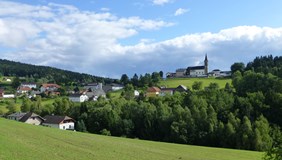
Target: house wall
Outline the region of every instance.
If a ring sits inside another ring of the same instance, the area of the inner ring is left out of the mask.
[[[7,94],[5,95],[4,93],[3,98],[14,98],[16,96],[13,94]]]
[[[70,122],[68,123],[63,123],[59,125],[59,128],[63,130],[69,129],[73,130],[74,128],[74,122]]]
[[[190,76],[194,76],[205,75],[205,70],[204,69],[200,69],[198,70],[190,70]]]
[[[59,124],[52,124],[46,123],[42,123],[43,126],[45,126],[53,128],[59,128]]]
[[[119,86],[113,86],[112,89],[114,91],[120,90],[124,88],[125,87]]]
[[[39,125],[43,122],[42,121],[40,118],[34,117],[36,118],[29,118],[25,123],[31,124],[34,125]]]
[[[160,92],[147,92],[146,95],[148,97],[154,97],[160,94],[158,93]]]
[[[176,77],[180,77],[184,76],[184,72],[176,72]]]

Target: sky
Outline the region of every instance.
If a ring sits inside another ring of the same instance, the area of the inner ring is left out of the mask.
[[[173,72],[177,69],[197,65],[203,65],[205,54],[208,54],[209,66],[209,72],[214,69],[229,70],[231,65],[235,62],[241,62],[248,63],[258,56],[270,55],[277,56],[282,56],[282,0],[238,0],[234,1],[220,0],[211,1],[203,0],[87,0],[13,0],[9,1],[0,0],[0,53],[1,59],[5,59],[32,64],[50,66],[82,73],[86,73],[98,76],[116,78],[120,78],[122,74],[126,74],[131,78],[135,72],[138,75],[156,71]]]

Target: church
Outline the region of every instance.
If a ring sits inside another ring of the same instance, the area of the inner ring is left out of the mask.
[[[182,78],[189,77],[204,77],[208,76],[208,62],[207,53],[205,56],[204,65],[202,66],[190,66],[186,68],[181,68],[177,69],[175,73],[168,72],[167,75],[166,73],[167,78],[172,78],[174,77],[179,78],[184,77]]]
[[[186,70],[186,75],[190,77],[198,77],[207,76],[208,74],[208,61],[207,54],[205,55],[204,66],[189,66]]]

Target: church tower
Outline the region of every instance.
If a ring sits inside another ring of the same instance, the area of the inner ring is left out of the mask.
[[[207,76],[208,72],[208,60],[207,55],[206,53],[204,62],[205,66],[205,73]]]

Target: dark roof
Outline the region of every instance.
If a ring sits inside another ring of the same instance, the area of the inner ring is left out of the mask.
[[[174,88],[161,88],[161,91],[174,91],[176,89]]]
[[[185,72],[187,70],[184,68],[179,68],[181,69],[177,69],[176,72]]]
[[[74,94],[70,94],[69,97],[79,97],[83,94],[76,93]]]
[[[205,69],[205,66],[191,66],[186,69],[191,70]]]
[[[179,85],[176,89],[179,89],[187,91],[187,87],[183,85]]]
[[[26,113],[23,117],[19,119],[19,121],[24,122],[26,122],[29,118],[33,118],[37,117],[41,119],[43,122],[45,119],[38,115],[34,113],[30,112],[28,113]]]
[[[8,117],[16,117],[20,118],[24,116],[26,113],[18,112],[8,115]]]
[[[70,117],[66,116],[58,116],[52,115],[48,115],[43,118],[45,119],[44,123],[55,124],[59,124],[64,121],[67,120],[69,120],[76,121]]]
[[[219,69],[215,69],[212,71],[221,71]]]

